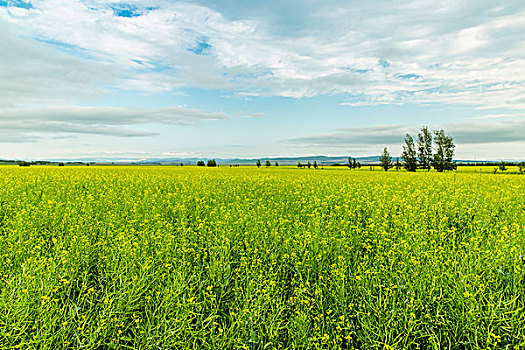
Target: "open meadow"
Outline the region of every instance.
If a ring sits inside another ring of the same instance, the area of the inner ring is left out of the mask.
[[[525,175],[492,173],[492,167],[479,174],[474,168],[454,173],[350,170],[346,168],[317,170],[292,167],[221,167],[217,168],[156,166],[24,167],[1,166],[0,175],[0,349],[352,349],[525,348]]]

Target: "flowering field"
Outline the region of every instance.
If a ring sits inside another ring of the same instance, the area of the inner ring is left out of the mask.
[[[525,176],[482,173],[420,173],[283,168],[113,167],[0,167],[0,348],[43,349],[116,349],[271,349],[278,348],[317,349],[350,348],[374,349],[393,348],[521,348],[525,348],[525,219]]]

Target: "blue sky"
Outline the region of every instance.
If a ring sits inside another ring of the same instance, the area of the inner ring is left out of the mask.
[[[422,124],[434,129],[443,128],[457,140],[457,159],[525,159],[525,4],[521,1],[490,2],[486,1],[312,1],[140,1],[135,2],[54,0],[46,1],[0,0],[0,158],[49,159],[139,159],[165,157],[245,157],[323,155],[377,156],[386,145],[394,156],[399,155],[405,132],[415,134]]]

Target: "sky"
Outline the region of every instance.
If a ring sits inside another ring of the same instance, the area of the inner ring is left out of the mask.
[[[472,0],[452,1],[422,0],[418,1],[278,0],[200,0],[183,2],[162,0],[122,2],[98,0],[0,0],[0,159],[134,159],[185,157],[217,158],[324,155],[350,155],[355,157],[379,155],[386,145],[394,157],[400,154],[405,133],[415,135],[423,124],[432,130],[443,129],[455,139],[457,159],[525,159],[525,2]]]

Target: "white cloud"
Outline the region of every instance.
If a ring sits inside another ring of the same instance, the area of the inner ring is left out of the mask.
[[[30,9],[0,7],[0,90],[0,140],[8,142],[38,141],[47,138],[77,137],[82,134],[126,137],[155,136],[163,127],[147,128],[151,123],[163,125],[188,125],[211,119],[226,119],[229,115],[182,107],[138,108],[129,100],[115,98],[120,104],[129,103],[127,108],[97,107],[78,107],[104,94],[116,96],[122,89],[150,93],[180,92],[193,87],[250,96],[283,96],[299,98],[336,94],[346,97],[343,105],[356,106],[391,104],[434,104],[465,105],[471,109],[504,109],[499,111],[489,111],[478,120],[445,125],[446,129],[465,145],[487,141],[501,149],[513,141],[524,147],[519,131],[524,129],[521,112],[525,107],[525,3],[509,0],[502,4],[474,1],[393,1],[355,2],[328,0],[323,2],[270,0],[266,2],[248,0],[241,10],[237,2],[194,0],[202,4],[162,0],[133,2],[137,16],[128,18],[115,15],[115,2],[103,0],[34,0]],[[417,128],[407,125],[382,128],[346,129],[296,140],[294,144],[309,142],[314,145],[339,150],[352,143],[355,148],[375,147],[387,141],[397,143],[406,129],[416,132]],[[66,142],[56,141],[57,152],[68,152],[61,148]],[[260,145],[251,146],[255,155]]]
[[[0,43],[2,52],[0,58],[0,107],[24,104],[43,104],[73,102],[80,99],[98,96],[103,93],[103,85],[118,77],[119,68],[106,63],[93,61],[80,58],[52,49],[48,45],[25,38],[17,37],[12,29],[0,20]]]
[[[505,113],[500,113],[498,114],[485,114],[487,115],[478,116],[470,118],[470,119],[479,120],[488,119],[486,120],[494,119],[513,118],[525,117],[525,114],[519,114]]]
[[[138,129],[129,129],[130,126],[142,126],[146,124],[181,125],[193,125],[199,122],[209,120],[223,120],[231,117],[221,112],[209,112],[182,107],[167,107],[154,109],[134,108],[58,106],[59,107],[37,108],[16,108],[4,109],[0,111],[0,141],[7,142],[30,141],[38,140],[44,134],[90,134],[123,137],[135,137],[156,136],[157,132],[146,131]],[[242,117],[250,117],[250,114],[243,114]]]
[[[525,108],[525,44],[522,38],[525,31],[525,7],[520,1],[510,1],[498,6],[476,1],[450,2],[427,1],[330,2],[325,5],[306,2],[295,6],[306,6],[312,17],[299,32],[272,30],[272,24],[262,16],[246,19],[231,19],[216,10],[190,3],[161,1],[133,3],[141,10],[140,16],[130,18],[115,16],[112,1],[33,1],[33,9],[20,10],[16,17],[0,7],[0,18],[27,35],[79,47],[88,55],[109,65],[117,71],[124,70],[117,84],[119,88],[153,91],[168,91],[184,87],[228,90],[247,95],[275,95],[299,98],[334,93],[349,94],[349,105],[360,105],[416,103],[442,103],[478,106],[482,108]],[[13,94],[22,93],[10,88]]]
[[[312,145],[326,147],[343,147],[355,145],[402,145],[405,134],[408,133],[415,137],[419,130],[419,126],[411,125],[375,125],[377,126],[350,128],[342,128],[330,133],[319,135],[313,135],[295,138],[288,141],[295,143]],[[462,145],[473,144],[496,144],[518,142],[525,142],[525,118],[516,117],[516,119],[491,121],[475,121],[471,120],[451,123],[428,126],[430,130],[434,130],[443,129],[454,138],[457,143]]]

